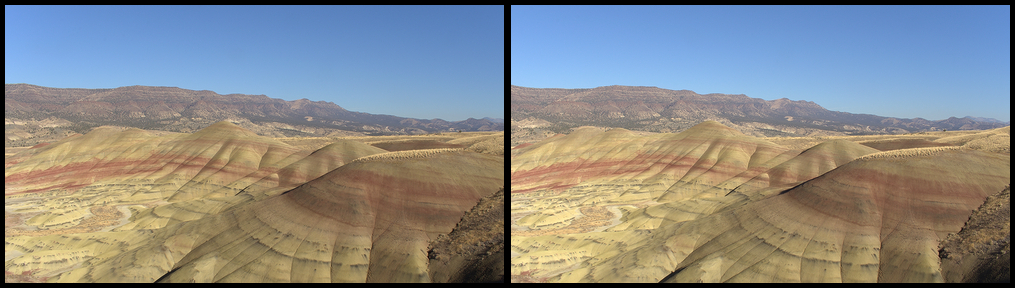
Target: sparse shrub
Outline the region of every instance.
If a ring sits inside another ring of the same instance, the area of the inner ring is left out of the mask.
[[[430,157],[438,154],[464,150],[464,148],[439,148],[437,149],[429,149],[411,150],[391,152],[377,154],[361,157],[354,160],[351,162],[387,161],[394,160],[404,160]]]
[[[945,146],[941,147],[933,147],[915,148],[894,150],[870,154],[862,156],[856,159],[856,161],[862,161],[884,159],[901,159],[915,157],[934,156],[946,151],[962,150],[967,149],[959,146],[958,146]]]

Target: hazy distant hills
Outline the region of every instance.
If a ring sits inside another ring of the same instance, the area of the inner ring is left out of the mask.
[[[111,125],[177,132],[193,132],[219,121],[228,120],[261,135],[270,136],[324,136],[335,133],[343,134],[354,133],[369,135],[415,134],[454,131],[503,131],[503,123],[484,119],[470,119],[461,121],[427,120],[349,111],[333,103],[303,99],[292,101],[270,98],[264,95],[220,94],[206,90],[197,91],[171,87],[133,86],[105,89],[51,88],[27,84],[5,84],[5,146],[31,146],[42,142],[56,140],[74,133],[85,133],[93,127]]]
[[[994,118],[980,117],[967,116],[962,118],[967,118],[970,120],[980,122],[986,122],[1003,123],[1010,126],[1010,122],[1007,122],[995,119]]]
[[[565,133],[574,127],[587,126],[616,127],[639,131],[660,132],[680,132],[705,120],[714,120],[753,136],[855,135],[888,133],[897,134],[926,131],[991,129],[1011,125],[992,119],[969,117],[932,121],[920,118],[905,119],[864,114],[855,114],[828,110],[811,101],[793,101],[786,98],[768,101],[743,95],[717,94],[700,94],[687,90],[673,90],[642,86],[608,86],[585,89],[531,88],[512,85],[511,93],[512,145],[517,145],[515,136],[542,139],[542,135],[554,133]]]

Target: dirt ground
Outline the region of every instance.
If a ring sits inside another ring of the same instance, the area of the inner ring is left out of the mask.
[[[504,188],[494,194],[483,198],[472,210],[466,213],[455,229],[451,233],[438,236],[437,240],[431,243],[428,253],[430,260],[429,272],[432,282],[439,283],[469,282],[474,283],[500,283],[504,282],[504,204]]]
[[[941,259],[942,273],[946,282],[972,282],[977,283],[1010,282],[1010,185],[999,193],[989,197],[970,217],[966,224],[959,233],[950,235],[940,246],[939,253]]]

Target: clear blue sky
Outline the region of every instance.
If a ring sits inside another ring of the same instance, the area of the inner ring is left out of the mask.
[[[259,94],[287,100],[306,99],[332,102],[352,111],[425,119],[439,118],[451,121],[487,117],[504,118],[505,23],[503,6],[352,7],[348,6],[5,6],[5,83],[23,83],[60,88],[111,88],[134,85],[169,86],[195,90],[209,90],[222,94]]]
[[[829,110],[894,117],[938,120],[951,117],[977,116],[1010,121],[1010,6],[603,6],[511,6],[511,85],[540,88],[589,88],[611,85],[653,86],[676,90],[685,89],[701,93],[745,94],[750,97],[772,100],[782,98],[813,101]]]

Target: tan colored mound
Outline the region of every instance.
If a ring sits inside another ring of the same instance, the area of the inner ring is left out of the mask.
[[[765,173],[769,175],[770,186],[790,186],[819,176],[838,167],[865,155],[879,153],[875,149],[871,149],[846,140],[830,140],[811,147],[792,159],[777,166]]]
[[[977,139],[970,141],[962,146],[971,149],[992,152],[1010,154],[1010,135],[1004,134],[998,134],[994,135],[990,135],[986,137]]]
[[[1010,160],[1007,154],[979,151],[960,146],[908,148],[883,152],[857,143],[856,138],[872,141],[884,136],[843,137],[822,141],[812,139],[807,150],[795,150],[730,131],[713,123],[677,134],[636,135],[620,128],[606,131],[584,128],[512,151],[511,280],[517,282],[797,282],[944,282],[937,250],[938,241],[960,229],[972,210],[1010,181]],[[934,138],[924,135],[912,139]]]
[[[889,138],[885,139],[870,140],[858,142],[860,144],[883,151],[888,151],[892,150],[916,148],[947,146],[953,146],[953,145],[946,143],[931,141],[926,139],[912,138]]]
[[[1005,186],[1010,178],[1008,157],[968,150],[950,150],[933,157],[912,158],[908,161],[895,161],[891,158],[879,158],[868,161],[855,161],[774,197],[746,205],[741,208],[682,225],[671,233],[667,248],[678,254],[688,253],[666,281],[674,282],[720,281],[743,282],[775,282],[792,281],[815,282],[939,282],[943,280],[936,251],[938,241],[948,234],[959,230],[972,208],[978,206],[991,192]],[[711,231],[704,227],[730,227]]]
[[[199,219],[208,215],[212,215],[236,205],[280,194],[321,176],[355,159],[374,154],[388,153],[384,150],[357,141],[339,140],[308,154],[296,153],[286,158],[297,158],[298,160],[278,170],[264,170],[258,171],[217,190],[211,194],[226,194],[245,197],[233,198],[199,199],[174,203],[157,207],[135,215],[133,221],[117,228],[117,232],[132,229],[157,229],[177,223]],[[292,161],[282,160],[287,163]]]
[[[377,154],[388,153],[384,150],[360,142],[347,140],[339,140],[315,151],[306,157],[279,170],[276,174],[268,175],[242,190],[249,192],[260,191],[276,186],[283,190],[288,190],[327,173],[356,159]]]
[[[143,282],[160,281],[211,282],[429,282],[427,245],[439,235],[448,233],[481,198],[503,188],[503,157],[445,148],[391,152],[354,140],[333,140],[315,150],[301,150],[274,139],[258,136],[225,121],[195,133],[157,135],[136,129],[98,128],[87,134],[24,151],[5,164],[5,273],[9,282]],[[491,261],[489,256],[460,262],[468,267],[491,267],[489,262],[475,266],[473,262]],[[501,234],[499,240],[467,237],[471,244],[504,241]],[[453,275],[462,272],[429,271]]]
[[[391,152],[413,150],[447,148],[461,148],[466,147],[466,145],[454,144],[429,140],[424,140],[407,139],[403,140],[383,141],[370,142],[366,143],[371,145]]]
[[[136,230],[121,232],[102,232],[40,236],[5,236],[5,272],[7,283],[16,282],[45,282],[53,275],[82,267],[87,259],[104,259],[116,254],[109,251],[116,251],[144,243],[152,232],[148,230]],[[22,251],[31,251],[26,254]]]
[[[638,136],[624,129],[614,129],[603,132],[596,128],[584,128],[564,137],[555,137],[526,148],[526,152],[512,158],[513,216],[519,218],[513,222],[512,230],[527,235],[539,233],[569,233],[602,229],[620,215],[606,210],[608,205],[633,205],[637,207],[656,202],[662,203],[721,196],[758,173],[789,159],[798,153],[777,145],[746,136],[716,122],[706,122],[679,134],[658,134]],[[650,228],[658,222],[637,224],[643,228]],[[710,189],[722,183],[721,190]]]
[[[977,206],[992,190],[1005,185],[1010,178],[1008,156],[967,150],[954,150],[932,157],[913,157],[904,162],[886,158],[869,161],[854,161],[778,195],[691,221],[662,226],[654,230],[625,231],[532,237],[512,241],[512,251],[528,251],[525,256],[513,257],[512,266],[520,270],[519,281],[526,275],[551,275],[532,279],[536,281],[653,282],[663,280],[674,282],[875,282],[942,281],[936,253],[937,240],[959,229],[972,208]],[[571,259],[554,266],[556,259]],[[581,241],[589,238],[602,246]]]
[[[504,156],[504,133],[501,132],[490,135],[479,136],[455,139],[447,142],[449,144],[465,145],[467,151]]]
[[[791,159],[781,163],[759,174],[747,170],[744,174],[755,175],[746,182],[738,181],[746,177],[736,177],[716,187],[727,187],[735,185],[735,189],[729,191],[721,190],[712,192],[716,195],[726,191],[722,200],[714,207],[707,214],[767,198],[801,183],[819,176],[863,156],[879,152],[878,150],[846,140],[830,140],[811,147]],[[667,218],[682,218],[672,214],[681,212],[683,204],[674,201],[647,209],[659,211],[648,215],[668,215]]]
[[[946,143],[954,145],[958,145],[972,149],[991,152],[1002,153],[1006,153],[1010,154],[1010,126],[980,132],[970,135],[962,135],[942,138],[935,140],[935,142]]]
[[[503,185],[502,159],[496,157],[466,152],[451,152],[417,161],[401,162],[375,161],[350,163],[293,190],[264,200],[242,205],[214,216],[177,224],[160,230],[149,243],[105,260],[92,262],[82,268],[59,275],[54,281],[93,282],[150,281],[177,282],[428,282],[426,249],[429,241],[452,230],[464,214],[484,196],[494,192]]]

